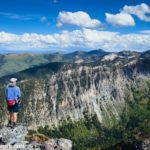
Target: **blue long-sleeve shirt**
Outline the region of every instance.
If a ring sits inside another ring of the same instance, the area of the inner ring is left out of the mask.
[[[8,85],[5,90],[5,97],[7,101],[12,100],[18,100],[21,96],[21,92],[19,87],[17,86],[12,85]]]

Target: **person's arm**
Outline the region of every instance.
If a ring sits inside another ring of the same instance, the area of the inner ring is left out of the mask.
[[[5,91],[5,100],[7,100],[7,96],[8,90],[6,86]]]
[[[18,89],[18,96],[17,94],[18,98],[19,100],[21,96],[21,92],[19,86]]]
[[[21,92],[19,86],[17,89],[17,100],[19,104],[20,102]]]
[[[21,92],[19,87],[17,87],[16,92],[16,98],[17,102],[20,102]]]

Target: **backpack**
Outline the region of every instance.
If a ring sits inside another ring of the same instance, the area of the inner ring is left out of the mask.
[[[13,107],[15,105],[16,101],[17,100],[10,100],[8,101],[7,102],[8,106]]]

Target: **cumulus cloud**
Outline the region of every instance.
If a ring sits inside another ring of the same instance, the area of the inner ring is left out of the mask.
[[[83,28],[82,30],[66,31],[62,31],[61,33],[44,35],[32,33],[33,34],[26,33],[19,35],[4,32],[0,32],[0,49],[3,50],[46,50],[55,51],[53,50],[60,51],[66,51],[70,52],[74,50],[83,49],[96,49],[101,48],[105,50],[112,51],[119,51],[124,49],[128,49],[141,51],[144,50],[149,49],[150,45],[149,38],[150,40],[150,34],[144,34],[139,33],[133,34],[121,34],[116,32],[102,31],[95,30]]]
[[[142,4],[134,6],[129,6],[125,5],[121,11],[122,12],[137,16],[140,20],[150,22],[150,8],[147,4],[143,3]]]
[[[101,23],[100,21],[96,19],[92,19],[87,13],[82,11],[74,12],[66,12],[62,11],[64,12],[60,12],[57,18],[57,27],[61,27],[65,25],[73,25],[81,27],[90,28],[99,28],[101,27]]]
[[[106,20],[107,22],[115,26],[134,26],[135,24],[134,18],[131,16],[133,15],[137,16],[140,20],[150,22],[150,8],[147,4],[143,3],[142,4],[134,6],[129,6],[125,5],[120,11],[120,12],[116,14],[106,13],[105,12]]]
[[[115,26],[134,26],[135,24],[135,22],[132,16],[126,13],[120,13],[113,15],[115,14],[105,13],[106,17],[106,21],[110,24],[114,25]]]

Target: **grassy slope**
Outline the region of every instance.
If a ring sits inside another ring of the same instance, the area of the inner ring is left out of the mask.
[[[29,54],[19,54],[21,55],[16,54],[13,54],[9,55],[5,55],[4,59],[3,57],[3,62],[0,67],[0,76],[7,75],[23,70],[28,69],[26,68],[30,68],[36,65],[40,65],[43,64],[48,63],[48,60],[44,58],[44,56],[43,55]]]

